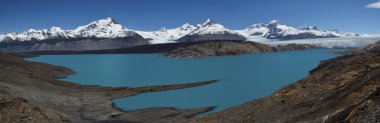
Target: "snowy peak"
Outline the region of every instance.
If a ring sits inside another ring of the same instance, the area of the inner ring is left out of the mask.
[[[114,26],[121,28],[125,28],[123,27],[119,24],[117,24],[115,20],[113,18],[107,17],[109,18],[99,20],[92,22],[89,24],[82,26],[81,26],[74,30],[78,32],[84,30],[93,30],[104,27],[116,27]]]
[[[135,33],[126,28],[121,25],[117,23],[116,23],[115,19],[108,17],[108,18],[95,21],[90,23],[90,24],[78,27],[78,28],[72,31],[75,36],[84,37],[88,37],[107,38],[113,38],[130,36],[134,34],[136,34]]]
[[[208,18],[209,19],[205,19],[207,20],[201,24],[201,26],[206,27],[206,26],[210,26],[215,24],[212,20]]]
[[[116,20],[114,18],[110,17],[106,18],[105,20],[102,20],[106,22],[105,23],[113,24],[117,24]]]
[[[214,22],[210,19],[207,19],[206,21],[201,24],[198,24],[194,30],[188,34],[176,40],[176,41],[180,42],[199,41],[222,40],[239,41],[242,41],[246,39],[245,37],[231,30],[226,28],[222,25]]]
[[[115,19],[111,17],[107,17],[106,19],[101,19],[94,22],[91,23],[101,24],[99,25],[104,24],[117,24],[116,20]]]
[[[198,24],[197,27],[198,28],[215,27],[219,27],[224,28],[224,26],[220,24],[216,23],[210,19],[206,19],[206,21],[201,24]]]
[[[236,33],[226,28],[222,25],[214,22],[212,21],[210,20],[212,19],[207,19],[204,23],[200,24],[197,25],[195,30],[190,33],[189,35],[198,35],[215,34],[236,34]]]
[[[107,25],[118,24],[115,19],[111,17],[107,17],[106,19],[101,19],[90,23],[89,25]]]
[[[51,34],[51,38],[56,37],[66,37],[67,38],[68,37],[67,32],[59,27],[57,27],[53,26],[49,31]]]
[[[274,20],[270,21],[269,25],[277,25],[281,24],[279,20]]]

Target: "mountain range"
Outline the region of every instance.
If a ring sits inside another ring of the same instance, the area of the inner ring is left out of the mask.
[[[261,38],[275,40],[306,39],[313,38],[329,38],[355,36],[361,36],[355,33],[343,32],[336,30],[323,30],[315,26],[307,26],[299,28],[295,28],[281,23],[275,19],[268,24],[255,24],[244,29],[240,30],[231,30],[218,23],[213,22],[212,20],[208,19],[202,24],[192,25],[187,23],[177,28],[162,28],[156,31],[141,31],[128,29],[116,22],[116,20],[110,17],[107,18],[95,21],[83,26],[80,26],[73,30],[64,30],[59,27],[53,27],[50,29],[38,30],[30,29],[21,33],[6,33],[0,36],[0,48],[7,51],[13,51],[24,50],[26,47],[26,51],[45,50],[90,50],[107,49],[120,48],[138,45],[148,44],[181,42],[194,41],[222,40],[239,41],[243,41],[247,40],[252,41],[260,41],[256,38]]]
[[[337,30],[323,30],[316,26],[307,26],[299,28],[295,28],[281,23],[277,20],[273,20],[268,24],[255,24],[245,29],[241,30],[234,30],[248,39],[254,39],[258,37],[263,37],[269,39],[289,40],[294,39],[301,39],[320,38],[324,38],[345,37],[353,37],[360,36],[359,34],[347,32],[341,32]]]
[[[59,27],[53,27],[50,29],[38,30],[30,29],[21,33],[5,33],[4,35],[0,35],[0,41],[25,41],[40,40],[38,41],[57,38],[68,38],[66,39],[75,38],[118,38],[127,37],[131,36],[138,35],[137,33],[126,28],[119,24],[112,18],[108,18],[92,22],[89,24],[83,26],[79,26],[79,27],[73,30],[64,30]]]
[[[150,39],[150,43],[164,43],[182,41],[191,41],[189,37],[205,36],[210,35],[207,37],[213,37],[217,39],[222,39],[224,38],[216,38],[222,35],[225,36],[224,40],[231,38],[230,40],[242,40],[257,41],[261,41],[260,38],[279,40],[303,39],[320,38],[350,37],[356,37],[361,35],[349,32],[341,32],[338,30],[323,30],[316,26],[307,26],[299,28],[295,28],[281,23],[277,20],[273,20],[268,24],[259,23],[261,24],[253,24],[253,25],[241,30],[231,30],[227,28],[220,24],[214,22],[209,19],[207,19],[203,24],[192,25],[187,23],[179,27],[167,29],[168,28],[161,28],[160,30],[147,32],[148,31],[135,31],[144,37]],[[227,36],[226,35],[231,35]]]

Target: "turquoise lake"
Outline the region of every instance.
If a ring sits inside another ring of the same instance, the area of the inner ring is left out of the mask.
[[[126,111],[146,108],[163,107],[173,107],[181,109],[195,108],[200,107],[216,106],[216,109],[210,112],[219,111],[223,109],[266,96],[291,83],[306,77],[311,69],[315,68],[321,60],[330,59],[339,55],[327,54],[335,49],[321,49],[317,50],[294,51],[235,56],[212,57],[192,59],[178,59],[161,57],[159,54],[112,54],[90,55],[47,55],[27,60],[40,62],[69,67],[78,73],[63,79],[65,80],[75,82],[86,85],[99,85],[116,87],[121,86],[139,87],[145,86],[175,84],[201,81],[212,80],[221,80],[216,83],[204,86],[184,89],[140,94],[135,96],[117,99],[113,100],[117,107]]]

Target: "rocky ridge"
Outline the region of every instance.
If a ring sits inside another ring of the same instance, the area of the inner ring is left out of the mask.
[[[241,122],[314,122],[336,123],[337,122],[366,123],[375,123],[380,122],[380,54],[380,44],[376,44],[365,48],[357,50],[349,54],[321,62],[319,66],[311,71],[309,76],[290,85],[285,87],[266,97],[248,102],[244,104],[227,109],[220,112],[187,121],[192,123],[195,122],[220,123]]]
[[[288,51],[299,50],[316,49],[321,48],[321,47],[313,45],[303,44],[291,44],[285,45],[271,46],[255,42],[251,42],[245,41],[246,42],[226,41],[209,41],[207,42],[194,44],[189,46],[179,47],[169,52],[163,53],[162,56],[174,58],[196,58],[212,56],[228,56],[237,55],[252,54],[268,52]]]

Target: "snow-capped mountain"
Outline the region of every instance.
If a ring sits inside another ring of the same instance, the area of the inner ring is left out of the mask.
[[[196,30],[194,30],[187,35],[198,35],[215,34],[237,34],[237,33],[232,31],[232,30],[226,28],[222,25],[217,23],[214,23],[211,19],[207,19],[204,23],[200,24],[197,25],[195,29]]]
[[[358,34],[346,32],[332,31],[326,31],[319,28],[315,26],[307,26],[299,28],[298,29],[293,27],[282,24],[278,20],[274,20],[267,24],[255,24],[245,29],[241,30],[235,30],[235,31],[244,36],[249,40],[252,39],[256,39],[259,37],[263,37],[269,39],[278,39],[282,40],[299,39],[320,38],[327,38],[340,37],[355,36],[359,36]]]
[[[215,23],[209,19],[207,19],[204,23],[196,25],[196,28],[188,34],[176,40],[181,42],[188,41],[198,41],[217,40],[227,40],[242,41],[246,40],[244,39],[246,38],[236,32],[233,31],[224,27],[223,25],[216,23]]]
[[[70,33],[72,33],[74,37],[87,37],[106,38],[116,38],[132,36],[136,34],[136,33],[124,27],[116,22],[115,19],[108,17],[110,18],[104,19],[102,19],[91,23],[87,25],[81,26],[75,29],[76,30],[71,30]]]
[[[30,29],[21,33],[5,33],[4,35],[0,35],[0,41],[28,41],[35,40],[39,41],[44,40],[58,38],[68,39],[75,38],[120,38],[138,35],[138,34],[124,27],[116,22],[115,19],[108,17],[108,18],[95,21],[83,26],[81,26],[73,30],[64,30],[59,27],[53,27],[50,29],[38,30]]]

